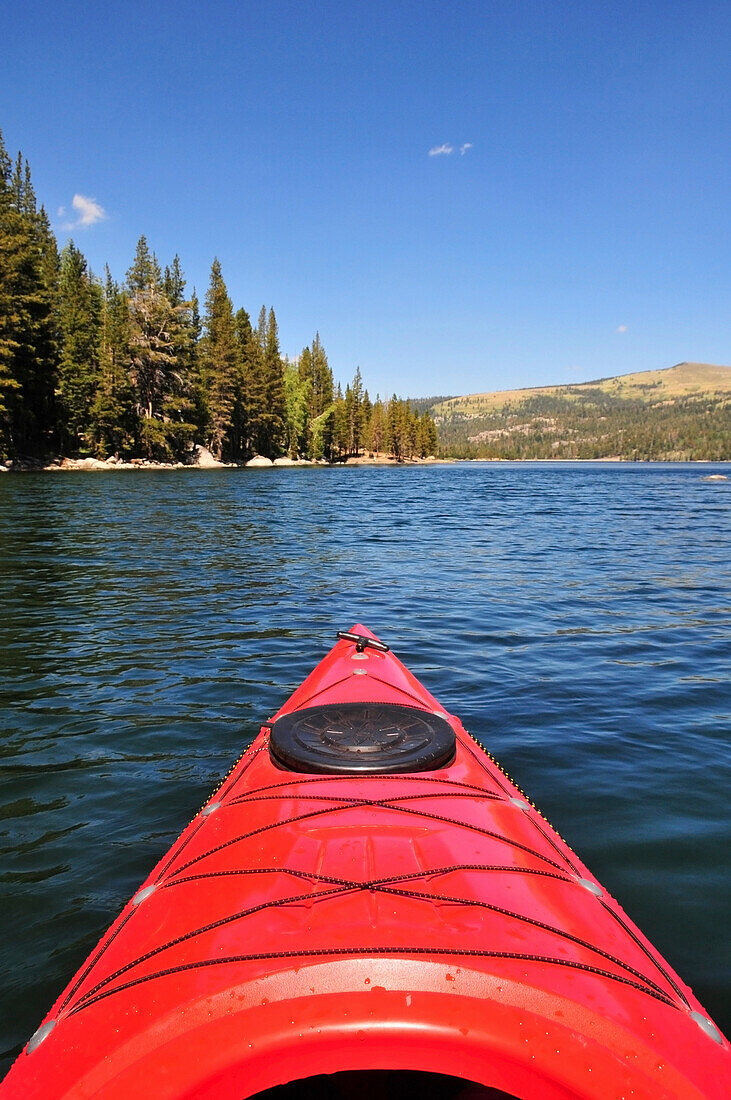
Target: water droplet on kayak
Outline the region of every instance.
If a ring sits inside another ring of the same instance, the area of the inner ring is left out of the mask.
[[[207,816],[215,812],[219,809],[221,805],[220,801],[209,803],[209,804],[203,808],[201,812],[201,816]]]
[[[154,893],[156,889],[156,885],[151,885],[142,889],[135,894],[131,900],[131,904],[134,906],[138,905]]]
[[[690,1015],[697,1025],[712,1039],[720,1045],[723,1043],[722,1036],[711,1020],[706,1017],[699,1012],[693,1011]]]
[[[37,1029],[27,1044],[27,1053],[30,1054],[42,1043],[56,1026],[56,1021],[52,1020],[47,1022]]]
[[[601,897],[603,893],[602,888],[596,883],[588,879],[581,878],[577,880],[581,886],[591,893],[598,897]]]
[[[530,806],[528,802],[521,798],[517,797],[511,797],[510,802],[514,805],[524,810],[529,810]]]

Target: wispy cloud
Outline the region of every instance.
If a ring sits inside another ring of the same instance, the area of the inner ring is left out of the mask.
[[[627,331],[627,327],[625,324],[621,324],[617,327],[616,332],[619,334],[625,334]]]
[[[429,149],[428,154],[430,157],[441,156],[450,156],[457,152],[462,156],[473,147],[473,143],[467,142],[459,146],[456,146],[450,143],[444,143]]]
[[[104,220],[107,216],[103,207],[94,199],[78,193],[73,196],[72,205],[75,216],[74,220],[67,221],[61,226],[65,231],[79,228],[88,228]],[[62,206],[57,210],[59,218],[65,218],[67,213],[66,208]]]

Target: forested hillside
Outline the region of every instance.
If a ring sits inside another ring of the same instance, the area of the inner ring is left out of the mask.
[[[581,384],[471,395],[432,403],[442,452],[461,457],[516,459],[594,459],[615,457],[636,460],[731,460],[731,368],[706,364],[684,363],[665,370],[644,372]]]
[[[44,208],[37,205],[28,164],[20,153],[13,164],[0,137],[0,461],[54,456],[143,456],[158,460],[186,459],[195,443],[206,445],[219,460],[240,462],[259,454],[272,459],[283,456],[336,461],[366,451],[386,452],[396,458],[422,457],[436,452],[436,429],[431,416],[394,397],[372,401],[358,370],[344,391],[334,377],[318,334],[294,361],[281,356],[275,310],[262,306],[255,324],[245,309],[233,307],[218,259],[214,260],[202,308],[195,291],[189,292],[178,255],[163,267],[142,235],[123,282],[117,281],[107,267],[102,277],[92,272],[82,252],[69,240],[60,252]]]

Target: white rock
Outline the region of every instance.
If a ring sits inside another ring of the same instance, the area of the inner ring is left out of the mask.
[[[271,459],[260,455],[256,455],[246,463],[246,467],[269,467],[274,465]]]
[[[195,449],[195,464],[202,468],[216,468],[225,465],[216,459],[208,449],[198,444]]]
[[[78,461],[76,468],[80,470],[104,470],[108,469],[106,462],[90,457]]]

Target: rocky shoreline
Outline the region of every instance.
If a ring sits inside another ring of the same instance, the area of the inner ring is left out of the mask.
[[[219,461],[205,448],[199,446],[195,455],[187,462],[161,462],[144,458],[120,459],[116,455],[104,460],[89,457],[77,459],[58,456],[48,460],[34,459],[11,460],[4,464],[0,463],[0,476],[4,473],[100,471],[165,471],[215,469],[232,469],[277,467],[400,466],[421,466],[463,464],[496,464],[524,461],[549,465],[566,461],[585,464],[622,463],[632,464],[632,460],[617,456],[594,459],[535,459],[517,460],[476,458],[464,459],[429,456],[425,458],[398,459],[383,453],[363,455],[331,463],[324,459],[316,460],[281,458],[273,460],[258,454],[245,463],[228,463]],[[713,474],[702,479],[708,481],[727,481],[730,476],[723,474]],[[689,460],[684,465],[708,465],[714,460]],[[663,464],[661,460],[643,460],[644,463]]]
[[[251,467],[295,467],[375,465],[382,466],[417,465],[454,462],[454,459],[438,459],[432,456],[422,459],[396,459],[381,453],[360,456],[346,459],[341,462],[331,463],[324,459],[318,460],[295,459],[284,457],[273,460],[258,454],[245,463],[229,463],[218,461],[205,447],[197,446],[188,462],[162,462],[144,458],[120,459],[117,455],[104,460],[90,457],[76,459],[58,456],[50,460],[22,459],[12,460],[5,464],[0,464],[0,473],[92,471],[104,472],[124,470],[141,471],[155,471],[209,469],[237,469]]]

